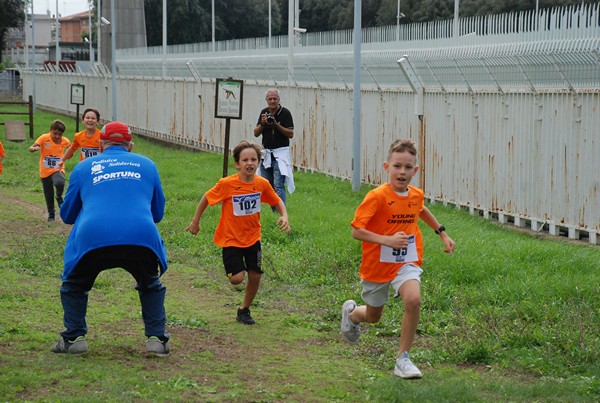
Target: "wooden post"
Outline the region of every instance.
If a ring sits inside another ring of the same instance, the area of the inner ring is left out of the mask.
[[[33,102],[33,96],[29,94],[28,98],[29,114],[29,129],[30,139],[34,139],[34,123]]]

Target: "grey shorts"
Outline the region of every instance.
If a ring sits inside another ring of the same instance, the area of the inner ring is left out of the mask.
[[[420,278],[423,271],[421,268],[413,264],[406,264],[401,267],[396,276],[391,282],[380,283],[361,280],[361,282],[363,289],[361,296],[364,302],[369,305],[375,307],[383,306],[389,299],[389,288],[391,284],[394,291],[394,297],[398,297],[399,293],[399,289],[407,280],[416,280],[420,282]]]

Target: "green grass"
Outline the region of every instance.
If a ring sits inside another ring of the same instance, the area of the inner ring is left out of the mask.
[[[255,328],[236,324],[233,315],[243,295],[226,284],[219,249],[211,241],[220,213],[219,206],[207,209],[197,238],[185,231],[202,193],[215,183],[222,171],[222,156],[167,147],[136,137],[134,151],[151,157],[159,167],[167,199],[166,215],[159,228],[168,248],[170,267],[163,280],[168,289],[166,303],[173,354],[163,361],[144,357],[143,328],[133,281],[122,269],[102,273],[90,295],[88,316],[90,352],[81,357],[55,355],[49,352],[63,326],[59,294],[62,252],[70,228],[60,222],[47,223],[37,165],[39,155],[26,152],[31,142],[9,143],[0,135],[7,152],[0,181],[0,310],[0,399],[4,401],[191,401],[465,401],[598,401],[600,397],[600,247],[519,231],[440,204],[428,206],[458,244],[454,255],[442,254],[443,246],[431,229],[422,227],[426,245],[422,289],[422,315],[412,355],[425,377],[419,382],[402,381],[391,374],[400,332],[402,301],[389,301],[380,324],[365,326],[360,344],[350,347],[339,340],[340,305],[348,298],[361,299],[358,278],[361,245],[350,237],[349,221],[369,187],[353,193],[350,183],[318,174],[296,172],[297,192],[287,200],[293,232],[287,236],[275,228],[276,214],[263,210],[264,279],[252,314],[259,323]],[[36,135],[44,133],[55,116],[41,111],[36,114]],[[68,138],[72,139],[75,123],[65,117]],[[74,158],[66,163],[69,172],[76,163]]]

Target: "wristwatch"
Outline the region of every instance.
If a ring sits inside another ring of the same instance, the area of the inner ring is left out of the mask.
[[[435,233],[439,235],[441,232],[445,232],[446,228],[442,225],[440,225],[440,226],[436,231],[435,229]]]

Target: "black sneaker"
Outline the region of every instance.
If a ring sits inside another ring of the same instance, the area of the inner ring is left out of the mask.
[[[55,216],[54,214],[50,214],[48,217],[47,221],[51,222],[55,221]]]
[[[237,321],[244,324],[248,325],[252,325],[256,323],[254,319],[251,317],[249,308],[245,308],[243,309],[238,309],[237,314]]]
[[[62,205],[63,203],[63,199],[62,197],[58,197],[56,198],[58,205],[59,209]]]

